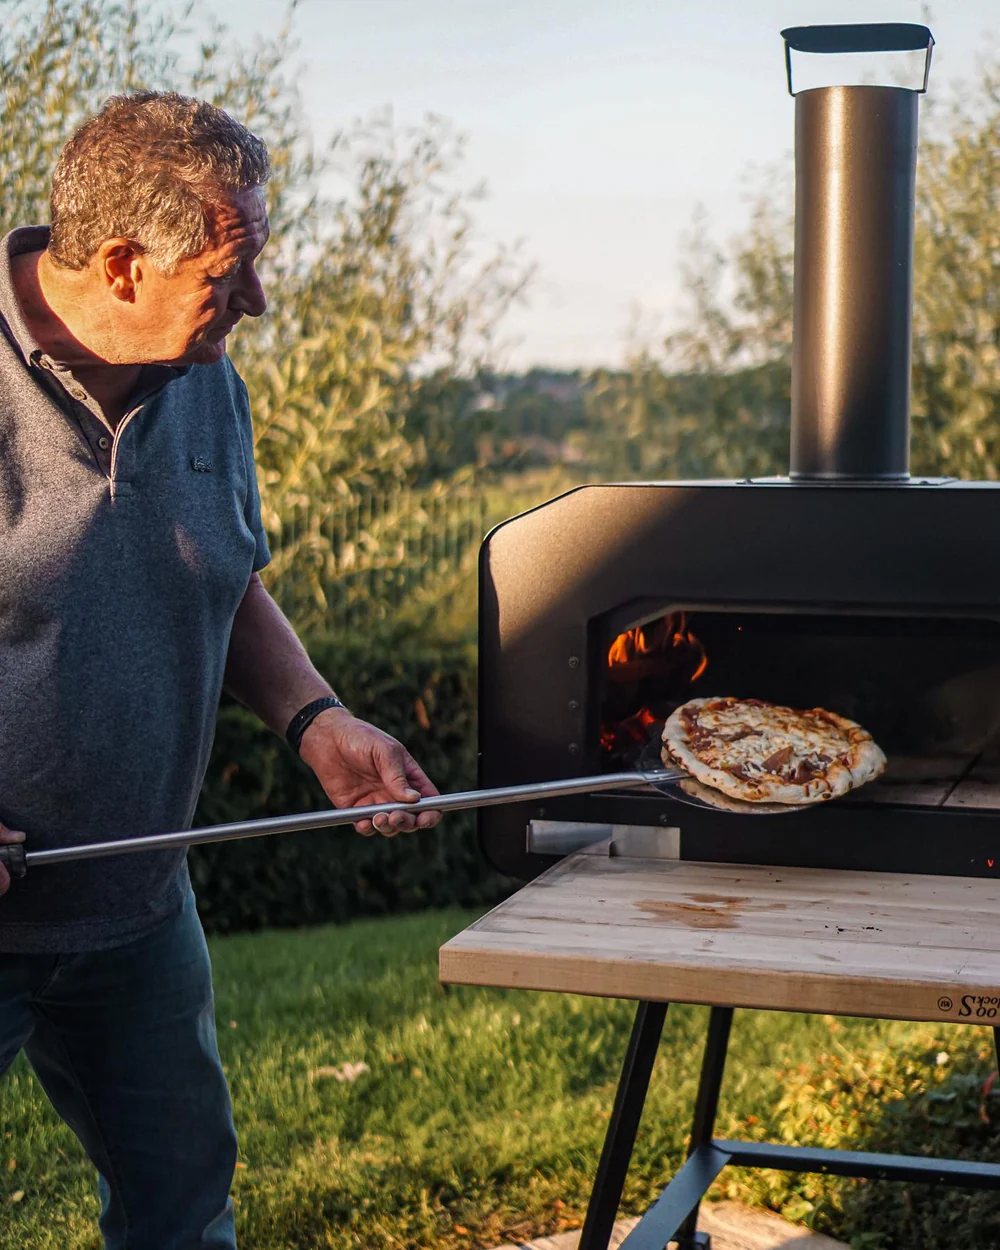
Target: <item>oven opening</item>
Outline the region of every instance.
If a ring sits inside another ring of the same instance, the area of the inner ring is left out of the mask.
[[[980,619],[886,617],[745,611],[674,610],[645,613],[632,625],[617,614],[594,623],[592,658],[596,676],[592,745],[598,770],[615,771],[635,766],[658,740],[666,717],[688,698],[720,696],[751,697],[799,708],[822,707],[853,719],[870,731],[889,759],[884,776],[841,801],[1000,810],[1000,622]]]

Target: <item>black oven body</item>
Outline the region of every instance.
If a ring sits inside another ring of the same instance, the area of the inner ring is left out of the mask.
[[[515,878],[532,878],[554,860],[527,850],[526,830],[531,819],[679,827],[683,859],[988,876],[1000,874],[1000,485],[916,478],[901,484],[756,482],[611,484],[581,487],[499,526],[485,539],[480,556],[480,785],[497,786],[619,769],[628,762],[602,747],[602,723],[628,711],[630,698],[659,712],[689,697],[732,694],[839,711],[870,728],[891,761],[884,781],[835,803],[796,816],[751,818],[696,810],[657,795],[619,791],[480,811],[483,850],[494,865]],[[610,672],[607,651],[617,635],[669,613],[682,614],[707,656],[704,671],[691,683],[689,671],[629,684]]]

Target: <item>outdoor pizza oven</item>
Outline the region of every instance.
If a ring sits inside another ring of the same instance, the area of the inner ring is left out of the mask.
[[[480,812],[481,841],[492,863],[515,877],[533,877],[558,855],[606,831],[646,831],[686,859],[1000,876],[1000,488],[993,483],[909,478],[909,392],[917,103],[921,87],[829,86],[796,94],[796,214],[790,477],[763,481],[605,484],[582,487],[497,527],[484,541],[480,566],[480,783],[489,787],[637,767],[672,709],[692,697],[730,695],[829,709],[861,722],[884,749],[890,763],[884,777],[846,798],[789,818],[696,811],[649,790],[600,793]],[[804,27],[783,32],[789,53],[908,48],[930,50],[933,40],[925,26]]]

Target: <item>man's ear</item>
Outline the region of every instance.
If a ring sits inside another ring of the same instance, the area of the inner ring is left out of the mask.
[[[141,280],[145,259],[132,242],[124,239],[112,239],[104,242],[97,251],[96,262],[98,274],[110,294],[123,302],[134,303]]]

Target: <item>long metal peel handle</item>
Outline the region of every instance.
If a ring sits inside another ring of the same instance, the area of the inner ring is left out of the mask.
[[[23,875],[24,866],[35,866],[145,851],[174,849],[198,844],[342,826],[397,812],[454,811],[555,797],[583,792],[660,785],[684,778],[687,774],[679,770],[658,769],[644,772],[633,771],[567,779],[559,781],[502,787],[437,796],[412,803],[397,802],[230,823],[191,830],[121,839],[24,853],[21,844],[0,845],[0,863],[13,866],[12,875]]]

